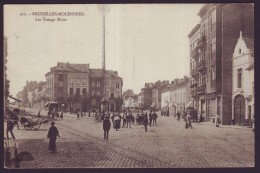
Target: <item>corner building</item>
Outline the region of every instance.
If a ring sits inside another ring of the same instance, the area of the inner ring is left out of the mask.
[[[190,81],[191,87],[191,94],[193,101],[193,106],[204,116],[206,121],[213,121],[214,117],[218,114],[220,115],[222,124],[231,124],[232,120],[232,60],[234,48],[237,41],[237,37],[241,30],[246,38],[254,38],[254,5],[247,3],[228,3],[224,4],[205,4],[200,10],[198,14],[201,18],[200,23],[194,27],[188,36],[190,40],[190,69],[191,77]]]

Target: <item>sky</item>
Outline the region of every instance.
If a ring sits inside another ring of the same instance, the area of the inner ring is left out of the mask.
[[[177,78],[181,78],[185,75],[189,76],[189,42],[188,35],[195,26],[201,20],[197,14],[203,4],[111,4],[107,6],[105,18],[105,47],[106,69],[111,70],[118,71],[119,76],[123,78],[123,92],[127,89],[133,89],[134,93],[138,94],[146,82],[155,82],[159,80],[167,80],[171,81]],[[8,53],[7,60],[7,77],[10,81],[10,94],[14,96],[23,89],[27,81],[45,81],[45,74],[49,71],[51,67],[56,66],[58,62],[64,62],[89,64],[90,68],[102,68],[103,27],[102,12],[100,7],[96,4],[88,5],[8,5],[4,6],[4,34],[8,39],[7,47]],[[84,12],[84,16],[73,16],[59,17],[67,19],[67,21],[57,21],[57,18],[52,16],[45,16],[45,18],[54,18],[56,21],[52,22],[48,21],[43,21],[43,16],[38,16],[36,22],[36,16],[32,16],[32,12]]]

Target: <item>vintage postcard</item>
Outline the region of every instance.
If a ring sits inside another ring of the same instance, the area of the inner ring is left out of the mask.
[[[5,169],[55,168],[208,168],[255,167],[255,127],[254,118],[255,114],[254,75],[254,3],[190,4],[176,4],[75,4],[63,5],[31,4],[24,5],[8,4],[4,5],[4,45],[5,79],[4,149]]]

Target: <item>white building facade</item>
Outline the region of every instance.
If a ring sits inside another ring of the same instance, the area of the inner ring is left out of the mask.
[[[249,125],[254,115],[254,68],[253,45],[253,41],[242,37],[242,32],[240,32],[240,36],[235,47],[233,55],[233,65],[232,88],[232,118],[233,124],[238,125]]]

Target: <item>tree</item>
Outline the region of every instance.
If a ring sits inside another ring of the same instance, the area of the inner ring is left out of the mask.
[[[127,89],[127,90],[123,92],[123,97],[128,96],[133,96],[134,94],[133,90],[131,89]]]

